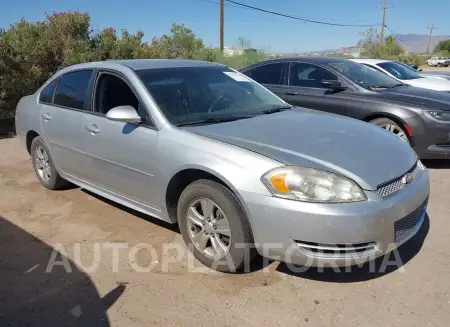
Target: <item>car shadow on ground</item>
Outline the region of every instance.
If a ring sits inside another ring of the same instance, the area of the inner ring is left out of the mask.
[[[78,269],[76,265],[52,247],[0,216],[0,326],[78,326],[89,327],[110,326],[106,311],[112,306],[125,290],[125,285],[119,284],[102,298],[100,296],[88,275]],[[55,266],[49,262],[57,263]]]
[[[85,193],[97,199],[118,209],[126,212],[139,218],[159,226],[177,233],[180,233],[178,226],[178,224],[171,224],[160,219],[150,216],[138,211],[122,205],[113,201],[112,201],[92,192],[85,189],[80,189]]]
[[[280,263],[276,270],[283,273],[293,276],[319,281],[338,283],[349,283],[365,281],[378,278],[403,268],[406,274],[407,270],[404,266],[419,253],[422,247],[430,228],[430,220],[427,214],[420,229],[416,235],[397,249],[390,253],[373,261],[368,262],[361,266],[355,266],[344,268],[337,269],[329,268],[312,268],[300,267],[292,269],[285,263]]]
[[[422,160],[423,163],[427,168],[432,169],[446,169],[450,168],[450,160],[441,159],[437,160],[428,159],[426,160]]]
[[[85,193],[91,196],[120,210],[124,211],[148,222],[159,226],[169,230],[176,233],[180,234],[178,224],[171,224],[154,217],[145,214],[112,201],[101,196],[84,189],[80,189]],[[238,274],[251,272],[255,272],[263,269],[270,265],[274,261],[272,260],[266,259],[259,256],[256,256],[250,263],[248,271],[241,271],[237,272]]]

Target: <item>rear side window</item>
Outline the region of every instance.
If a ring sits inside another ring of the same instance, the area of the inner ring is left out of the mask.
[[[93,71],[84,70],[86,71],[80,71],[69,73],[63,76],[58,84],[55,95],[54,100],[54,104],[60,105],[66,107],[83,110],[86,108],[86,103],[88,96],[88,90],[90,83],[92,77]]]
[[[40,94],[39,99],[40,102],[45,103],[51,104],[53,101],[53,97],[56,85],[57,85],[57,80],[56,80],[52,82],[43,89]]]
[[[254,80],[261,84],[272,84],[277,85],[281,84],[282,73],[283,63],[275,63],[273,64],[268,64],[261,66],[257,67],[246,73],[249,76]]]

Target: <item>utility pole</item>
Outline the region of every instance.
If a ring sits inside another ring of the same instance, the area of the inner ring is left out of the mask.
[[[382,7],[380,8],[383,10],[382,21],[380,37],[380,44],[382,45],[384,42],[384,32],[386,16],[386,10],[395,6],[388,6],[387,1],[388,0],[384,0],[384,3]]]
[[[431,43],[432,33],[435,28],[436,30],[436,28],[433,23],[431,26],[432,27],[426,28],[430,30],[428,41],[427,52],[428,55],[429,53]]]
[[[224,0],[220,0],[220,49],[223,53],[224,47]]]

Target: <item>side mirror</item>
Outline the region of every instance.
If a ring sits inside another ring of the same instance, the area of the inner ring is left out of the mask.
[[[106,115],[106,118],[113,121],[117,121],[136,124],[141,123],[142,120],[135,109],[131,106],[127,105],[123,106],[121,106],[115,107],[109,110]]]
[[[324,86],[331,89],[336,90],[342,90],[348,88],[344,86],[343,86],[340,81],[332,80],[322,80],[321,83]]]

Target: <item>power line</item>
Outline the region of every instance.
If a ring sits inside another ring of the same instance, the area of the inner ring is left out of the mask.
[[[209,0],[197,0],[200,1],[207,3],[213,4],[220,5],[220,2],[219,1]],[[224,4],[225,7],[232,7],[242,9],[249,9],[247,8],[243,8],[237,5],[229,4]]]
[[[391,28],[389,26],[385,25],[385,29],[386,28],[391,32],[392,32],[394,37],[399,41],[405,45],[408,46],[410,45],[408,44],[402,40],[396,35],[399,34],[399,33],[395,31]]]
[[[314,20],[308,19],[290,15],[272,11],[252,6],[248,5],[232,0],[225,0],[226,2],[234,4],[243,8],[251,9],[257,11],[283,17],[301,21],[311,23],[326,25],[344,27],[370,27],[377,26],[380,24],[348,24],[336,23]]]

